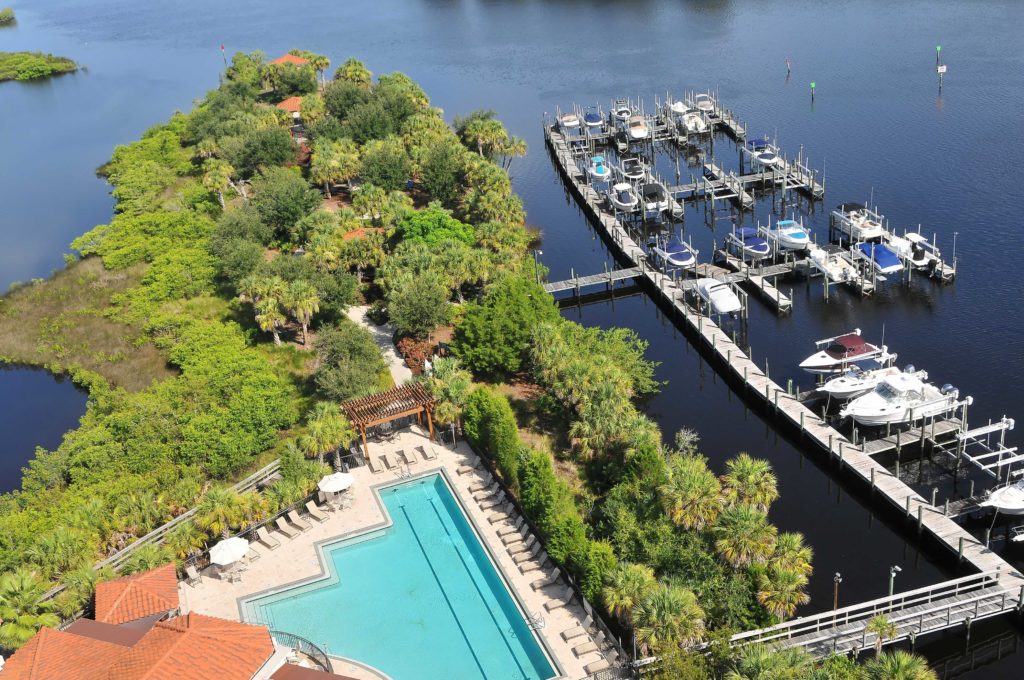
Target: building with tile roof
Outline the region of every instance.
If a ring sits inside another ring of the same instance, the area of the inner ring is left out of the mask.
[[[299,56],[291,54],[286,54],[269,62],[271,64],[282,64],[289,63],[298,66],[309,64],[309,60]]]
[[[165,615],[179,609],[178,581],[175,566],[171,563],[150,571],[97,584],[95,596],[95,620],[103,623],[120,624],[156,615]]]

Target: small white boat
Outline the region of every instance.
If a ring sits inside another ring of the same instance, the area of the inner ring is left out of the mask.
[[[940,389],[909,374],[901,373],[897,375],[884,377],[872,391],[852,400],[838,414],[844,418],[848,417],[861,425],[872,426],[911,423],[927,418],[946,414],[957,409],[959,393],[953,386],[947,384]],[[972,401],[968,396],[967,403]]]
[[[695,95],[694,100],[694,106],[698,111],[710,114],[714,112],[716,107],[713,99],[710,94],[704,93]]]
[[[646,175],[646,166],[640,158],[632,157],[622,157],[620,169],[624,178],[635,181],[642,180]]]
[[[654,252],[667,264],[674,267],[691,267],[696,261],[696,257],[699,251],[693,248],[688,244],[676,238],[672,238],[664,247],[654,247]]]
[[[822,247],[812,248],[809,254],[811,265],[829,279],[829,281],[839,283],[855,281],[859,278],[859,272],[857,266],[852,262],[848,253],[837,246],[827,244]]]
[[[941,254],[936,246],[919,233],[909,232],[902,237],[889,234],[886,243],[903,261],[909,261],[912,266],[918,269],[930,270],[941,261]]]
[[[646,211],[651,212],[660,212],[668,209],[670,204],[670,197],[665,187],[658,183],[654,182],[650,182],[642,185],[640,189],[643,204]]]
[[[589,128],[598,129],[603,127],[604,119],[600,111],[597,107],[589,107],[584,113],[583,120],[585,125]]]
[[[679,130],[689,135],[698,135],[706,133],[708,129],[707,123],[698,111],[689,107],[683,102],[676,101],[670,104],[669,108]]]
[[[603,156],[596,155],[591,158],[590,163],[587,169],[588,173],[595,179],[604,181],[609,179],[612,174],[611,166],[607,164]]]
[[[782,164],[783,160],[780,155],[777,147],[761,137],[756,139],[749,140],[745,146],[745,151],[750,157],[753,163],[768,169]]]
[[[778,250],[800,251],[810,247],[810,237],[802,225],[793,220],[778,220],[774,228],[767,229],[765,233],[769,240],[775,243]]]
[[[768,256],[771,250],[766,240],[758,235],[757,229],[750,227],[744,227],[735,230],[727,236],[726,243],[737,255],[744,259],[761,259]]]
[[[888,354],[886,346],[877,346],[867,342],[860,336],[860,328],[848,333],[814,342],[817,348],[823,348],[800,363],[799,367],[812,373],[825,374],[841,373],[847,371],[853,365],[858,362],[877,358]]]
[[[873,390],[882,379],[904,372],[915,376],[922,380],[927,380],[927,371],[916,371],[913,366],[909,366],[902,370],[894,366],[886,366],[886,367],[869,370],[861,370],[857,369],[829,380],[819,387],[818,391],[836,400],[850,400]],[[891,359],[895,359],[895,355],[891,355]]]
[[[1024,515],[1024,479],[1015,483],[1000,487],[991,491],[986,499],[979,504],[980,507],[994,507],[998,512],[1008,515]],[[1013,540],[1018,540],[1016,535]]]
[[[859,203],[844,203],[837,206],[832,212],[833,224],[853,242],[878,240],[882,238],[886,233],[880,216]]]
[[[899,256],[885,244],[879,243],[859,243],[853,250],[854,256],[866,261],[879,273],[884,274],[902,271],[903,265]]]
[[[636,140],[645,139],[649,137],[649,128],[646,119],[640,115],[633,115],[628,119],[627,130],[628,134],[631,139]]]
[[[625,153],[629,150],[629,140],[625,130],[619,130],[614,133],[613,142],[617,150],[620,154]]]
[[[621,122],[627,122],[634,112],[632,105],[626,100],[619,99],[615,101],[612,108],[612,114],[615,119]]]
[[[574,113],[569,112],[561,115],[558,119],[559,125],[562,130],[567,132],[575,130],[580,127],[580,118]]]
[[[632,185],[628,183],[617,183],[612,186],[607,195],[611,204],[616,210],[624,212],[632,212],[638,209],[639,203],[639,199]]]
[[[712,313],[717,314],[731,314],[739,311],[743,308],[740,300],[731,289],[729,285],[716,279],[703,278],[696,280],[695,285],[698,296],[710,306]]]

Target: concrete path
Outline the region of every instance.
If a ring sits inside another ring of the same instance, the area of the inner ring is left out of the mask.
[[[347,314],[349,319],[369,330],[375,342],[381,349],[396,386],[400,386],[412,378],[412,372],[405,364],[403,359],[397,352],[392,340],[395,330],[391,325],[378,326],[367,317],[369,306],[349,307]]]

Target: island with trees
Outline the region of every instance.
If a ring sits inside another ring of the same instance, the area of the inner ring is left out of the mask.
[[[778,531],[767,515],[779,492],[770,463],[742,452],[714,471],[691,430],[665,436],[637,405],[660,388],[644,342],[631,329],[591,329],[562,318],[552,297],[541,288],[522,202],[512,189],[510,170],[527,149],[490,111],[475,111],[448,123],[421,88],[402,72],[374,76],[360,60],[348,59],[328,78],[329,60],[298,49],[289,58],[267,62],[261,53],[235,54],[217,90],[114,152],[104,170],[117,203],[111,220],[74,240],[68,266],[48,280],[15,287],[0,301],[0,358],[67,374],[90,391],[86,415],[53,452],[40,449],[25,469],[20,490],[0,496],[0,647],[13,648],[84,607],[98,581],[114,575],[92,565],[192,507],[196,519],[178,524],[163,542],[134,551],[121,572],[143,571],[172,559],[184,561],[211,542],[305,497],[354,433],[337,404],[391,387],[391,376],[369,331],[345,314],[353,304],[371,305],[371,318],[392,324],[408,353],[429,356],[440,334],[450,335],[450,353],[417,378],[433,394],[439,423],[454,426],[495,466],[541,534],[551,557],[571,571],[587,597],[640,652],[660,658],[653,678],[934,678],[921,659],[901,652],[882,654],[863,666],[843,656],[816,662],[804,653],[752,646],[732,651],[725,642],[734,632],[790,618],[804,603],[814,555],[800,534]],[[262,492],[235,493],[227,485],[278,458],[283,478]]]
[[[5,27],[14,25],[16,23],[16,19],[14,11],[11,7],[5,7],[0,10],[0,27]]]
[[[0,81],[13,80],[23,81],[39,79],[72,72],[78,70],[78,65],[70,59],[40,52],[0,52]]]

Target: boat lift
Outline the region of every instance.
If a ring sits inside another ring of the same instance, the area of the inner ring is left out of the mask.
[[[1024,462],[1024,454],[1019,454],[1017,446],[1011,447],[1006,446],[1006,433],[1014,429],[1015,423],[1014,419],[1003,416],[999,421],[991,422],[984,426],[959,432],[951,442],[934,446],[934,451],[952,456],[957,464],[963,460],[973,465],[980,470],[1000,482],[1014,476],[1024,475],[1024,467],[1013,472],[1012,467],[1015,463]],[[993,436],[998,433],[998,442],[992,443]]]

